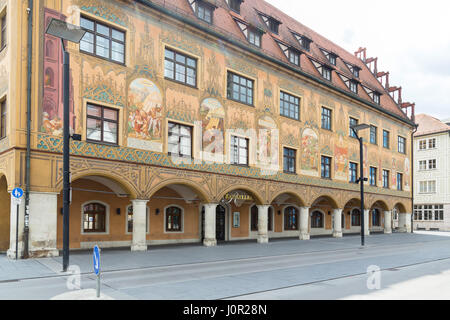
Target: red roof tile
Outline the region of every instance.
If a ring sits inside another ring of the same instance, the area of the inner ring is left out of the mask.
[[[450,126],[440,120],[428,115],[424,114],[418,114],[420,115],[416,115],[416,124],[418,124],[418,129],[414,136],[420,136],[434,134],[443,132],[450,131]]]
[[[325,64],[330,65],[320,48],[324,49],[338,56],[335,68],[350,78],[354,78],[351,72],[346,65],[345,62],[361,68],[359,80],[361,84],[381,93],[380,107],[404,119],[409,120],[406,115],[393,99],[366,65],[359,58],[302,24],[263,0],[245,0],[241,5],[241,11],[240,15],[229,9],[225,0],[216,0],[217,8],[214,12],[213,26],[205,25],[219,32],[224,33],[231,38],[243,41],[248,45],[285,63],[290,63],[281,51],[272,34],[259,15],[258,11],[272,17],[281,22],[278,33],[275,37],[296,48],[302,49],[292,32],[293,31],[312,40],[309,52],[302,50],[304,53],[301,58],[301,70],[317,77],[322,78],[312,63],[305,56],[311,57]],[[261,50],[249,44],[234,20],[234,17],[241,19],[251,25],[267,31],[262,37]],[[205,23],[196,18],[187,0],[153,0],[158,4],[183,15],[196,19],[200,23]],[[332,81],[333,85],[351,93],[350,89],[345,85],[337,74],[333,72]],[[363,89],[359,86],[358,97],[373,102]]]

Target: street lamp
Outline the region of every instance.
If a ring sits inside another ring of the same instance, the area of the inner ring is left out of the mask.
[[[360,200],[361,206],[361,213],[360,211],[361,219],[361,246],[365,246],[364,230],[365,232],[364,210],[364,182],[369,180],[366,178],[364,178],[363,157],[363,138],[358,136],[358,132],[362,130],[364,130],[370,128],[370,125],[366,124],[358,124],[360,125],[350,126],[353,131],[356,137],[359,141],[360,147],[360,176],[357,181],[357,183],[360,182],[361,202]]]
[[[86,31],[75,25],[69,24],[64,21],[52,18],[47,28],[46,33],[61,39],[63,58],[63,116],[64,120],[63,127],[63,209],[63,272],[67,271],[69,264],[69,249],[70,245],[69,240],[69,221],[70,189],[70,165],[69,161],[70,145],[70,123],[69,119],[70,115],[69,106],[70,64],[70,58],[69,53],[65,50],[64,40],[76,43],[79,43],[84,36]],[[72,135],[73,139],[79,140],[79,135]]]

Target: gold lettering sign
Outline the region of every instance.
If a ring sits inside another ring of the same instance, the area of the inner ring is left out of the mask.
[[[228,201],[231,200],[238,200],[249,201],[253,201],[253,197],[247,194],[235,193],[229,193],[225,195],[224,199]]]

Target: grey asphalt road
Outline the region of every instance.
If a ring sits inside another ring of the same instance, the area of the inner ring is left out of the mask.
[[[267,245],[253,243],[242,243],[228,244],[213,248],[194,246],[151,248],[149,252],[137,254],[122,250],[105,250],[102,254],[103,271],[102,278],[102,294],[113,299],[192,300],[237,299],[242,300],[287,299],[420,299],[435,298],[450,299],[450,242],[450,233],[424,233],[418,234],[371,235],[367,239],[367,246],[361,249],[358,236],[348,236],[342,239],[318,238],[307,241],[290,240],[274,241]],[[35,260],[28,270],[40,270],[25,277],[22,268],[14,277],[14,271],[4,272],[9,262],[0,260],[0,278],[0,299],[51,299],[63,295],[64,299],[83,298],[83,291],[69,290],[68,285],[81,283],[81,290],[95,289],[96,279],[92,272],[92,256],[88,251],[72,254],[71,261],[81,272],[81,276],[59,274],[60,258]],[[367,286],[367,268],[374,265],[380,269],[380,273],[371,274],[372,279],[379,279],[380,290],[370,290]],[[420,288],[413,292],[412,288]]]

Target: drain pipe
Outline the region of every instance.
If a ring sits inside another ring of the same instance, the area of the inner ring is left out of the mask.
[[[414,198],[415,200],[414,193],[414,183],[415,185],[414,176],[414,135],[417,131],[418,130],[418,126],[416,123],[414,129],[411,135],[411,185],[412,203],[411,224],[411,233],[414,233]],[[412,120],[415,124],[415,116],[413,113]]]
[[[33,0],[28,0],[28,6],[27,10],[28,14],[28,47],[27,76],[27,138],[26,161],[25,184],[26,182],[25,197],[25,204],[24,227],[24,247],[23,258],[25,259],[29,258],[29,213],[30,191],[30,169],[31,147],[31,96],[32,74],[32,51],[33,15]]]

